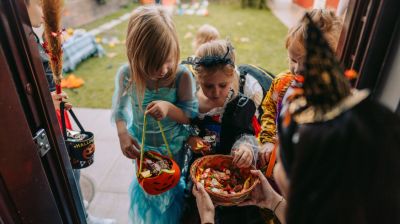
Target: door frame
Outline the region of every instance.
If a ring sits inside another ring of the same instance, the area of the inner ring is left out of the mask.
[[[360,89],[369,88],[371,91],[372,98],[376,97],[380,81],[385,78],[384,71],[390,56],[391,49],[393,49],[395,43],[394,40],[396,33],[396,26],[399,22],[400,14],[400,1],[396,0],[350,0],[337,50],[337,54],[345,68],[350,68],[359,72],[359,77],[356,83],[356,87]]]
[[[10,94],[1,98],[1,124],[10,125],[0,129],[1,143],[1,160],[0,167],[1,175],[0,184],[1,198],[5,200],[0,203],[0,214],[7,220],[11,219],[16,223],[22,222],[47,223],[53,219],[57,224],[59,219],[64,223],[86,223],[86,215],[81,201],[77,183],[75,181],[63,137],[58,122],[37,46],[25,5],[24,0],[1,0],[0,5],[0,36],[2,60],[0,69],[2,78],[9,81],[7,85],[0,83],[3,93]],[[42,158],[37,151],[37,147],[32,139],[39,129],[45,130],[51,148]],[[10,168],[13,174],[23,174],[30,170],[23,166],[31,163],[34,171],[34,178],[27,176],[16,179],[11,173]],[[20,179],[25,179],[24,185],[26,192],[17,185]],[[14,147],[10,138],[18,143]],[[17,137],[21,135],[25,136],[22,141]],[[19,131],[16,133],[9,133],[14,129]],[[6,121],[2,116],[10,118]],[[30,141],[26,136],[30,135]],[[41,187],[42,191],[36,188]]]

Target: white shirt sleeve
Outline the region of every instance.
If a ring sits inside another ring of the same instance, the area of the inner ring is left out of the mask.
[[[251,99],[252,99],[255,104],[256,108],[257,108],[260,106],[263,99],[263,90],[261,86],[257,80],[252,76],[248,74],[246,76],[246,80],[244,88],[244,95],[245,95]],[[257,118],[259,114],[257,109],[255,114],[256,116]]]

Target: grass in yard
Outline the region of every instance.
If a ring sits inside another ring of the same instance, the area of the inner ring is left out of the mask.
[[[209,5],[209,17],[189,16],[175,16],[174,19],[178,32],[181,46],[181,58],[183,59],[193,54],[192,41],[197,29],[205,23],[213,25],[220,31],[222,38],[229,38],[232,42],[236,50],[237,60],[237,64],[245,63],[258,65],[276,74],[287,69],[287,58],[284,43],[287,29],[269,10],[247,9],[241,9],[239,5],[215,4]],[[103,45],[106,51],[106,56],[99,58],[92,58],[82,63],[73,73],[86,81],[83,87],[73,90],[66,90],[71,100],[75,107],[104,108],[110,108],[114,85],[114,77],[118,68],[127,61],[124,44],[119,44],[113,47]],[[116,37],[121,41],[125,40],[125,34],[127,27],[127,21],[98,36],[105,38]],[[105,19],[101,19],[102,22],[96,21],[95,25],[91,24],[83,27],[87,29],[93,28],[105,22],[118,17],[124,13],[130,11],[133,6],[132,5]],[[116,56],[109,57],[112,53]]]
[[[131,3],[121,7],[121,9],[116,12],[109,15],[105,16],[102,18],[80,27],[78,28],[84,28],[82,29],[90,30],[95,28],[114,19],[116,19],[125,14],[130,12],[135,8],[139,6],[139,4],[137,3]]]

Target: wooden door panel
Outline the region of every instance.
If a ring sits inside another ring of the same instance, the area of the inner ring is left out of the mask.
[[[56,204],[43,169],[36,145],[31,134],[17,91],[13,83],[11,71],[6,63],[6,57],[2,48],[0,48],[0,66],[1,70],[0,81],[0,126],[2,130],[0,140],[1,153],[0,164],[0,171],[3,181],[13,203],[18,209],[19,219],[24,223],[62,223]]]
[[[1,46],[0,63],[0,151],[0,199],[5,199],[0,202],[0,212],[1,218],[6,217],[4,221],[11,219],[16,223],[85,223],[85,215],[83,206],[79,197],[78,188],[74,178],[68,155],[58,123],[37,47],[27,13],[24,0],[0,0],[0,42]],[[46,132],[51,149],[43,157],[39,156],[37,148],[32,138],[39,129]]]

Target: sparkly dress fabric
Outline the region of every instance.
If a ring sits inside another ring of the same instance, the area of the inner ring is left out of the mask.
[[[140,224],[150,223],[153,224],[172,224],[179,223],[183,208],[183,198],[186,185],[185,179],[188,167],[187,161],[185,161],[186,155],[183,145],[189,134],[186,127],[168,118],[164,118],[161,122],[167,140],[174,159],[181,168],[181,178],[177,186],[162,194],[158,195],[150,195],[145,192],[139,184],[136,175],[136,163],[133,159],[132,176],[132,181],[129,190],[130,200],[129,217],[131,223]],[[196,117],[198,110],[198,103],[195,93],[196,89],[193,77],[189,70],[183,66],[178,67],[175,84],[172,88],[160,88],[156,90],[145,89],[141,110],[138,104],[136,92],[134,86],[129,87],[130,69],[129,65],[124,65],[119,70],[116,76],[115,89],[113,100],[112,120],[124,120],[130,135],[140,143],[142,138],[142,131],[145,107],[154,100],[161,100],[170,102],[178,107],[190,118]],[[145,151],[152,150],[164,155],[168,155],[159,127],[156,120],[149,116],[147,120],[146,134],[144,147]]]

